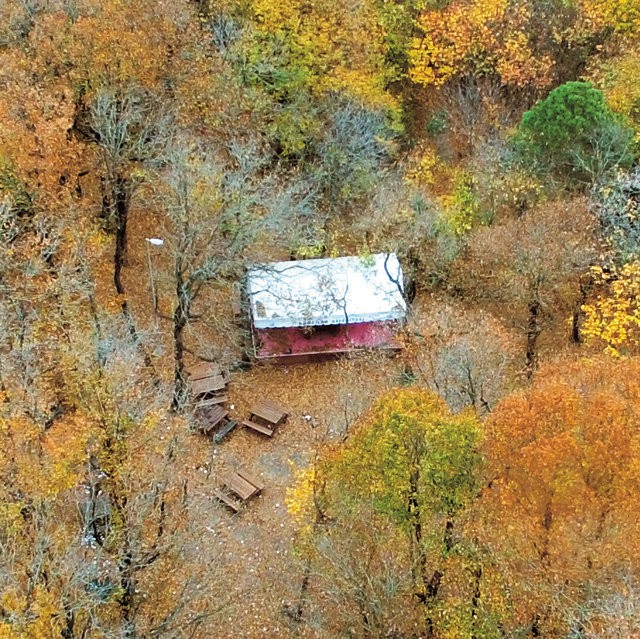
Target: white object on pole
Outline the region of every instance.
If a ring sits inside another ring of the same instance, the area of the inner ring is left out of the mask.
[[[145,238],[147,245],[147,252],[149,275],[152,303],[157,323],[158,302],[156,289],[154,279],[151,254],[149,247],[149,244],[160,247],[164,245],[164,240],[160,238]]]

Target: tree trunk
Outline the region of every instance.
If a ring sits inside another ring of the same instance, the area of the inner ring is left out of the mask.
[[[115,220],[115,245],[113,261],[114,267],[114,284],[116,292],[121,299],[121,308],[126,320],[131,336],[137,340],[137,333],[134,321],[129,308],[125,287],[122,278],[122,274],[126,259],[127,243],[127,230],[129,210],[129,185],[123,176],[117,174],[112,191],[105,195],[103,205],[113,210],[107,214]],[[146,365],[151,366],[150,358],[145,354]]]
[[[477,566],[473,572],[474,582],[474,590],[471,602],[472,612],[471,611],[472,621],[472,626],[471,639],[482,639],[482,636],[477,634],[478,616],[478,610],[480,605],[481,593],[481,588],[480,586],[483,572],[481,566]]]
[[[540,629],[541,618],[539,614],[536,614],[533,619],[531,627],[530,636],[535,638],[537,637],[541,637],[541,627]]]
[[[183,410],[186,403],[188,390],[184,362],[184,330],[188,323],[191,301],[192,301],[190,288],[187,282],[183,281],[182,275],[179,271],[176,275],[176,292],[177,302],[174,314],[174,328],[173,332],[174,344],[174,389],[172,401],[171,410],[175,412],[179,412]]]
[[[525,369],[527,379],[531,379],[537,367],[538,354],[537,353],[537,341],[542,330],[540,323],[541,315],[541,305],[537,295],[530,303],[528,308],[527,339]]]
[[[409,509],[412,535],[413,573],[415,582],[419,589],[415,594],[424,607],[427,637],[432,637],[434,632],[434,621],[431,611],[431,604],[437,598],[444,573],[438,569],[429,574],[427,563],[427,557],[422,547],[422,534],[421,511],[418,496],[420,473],[417,469],[410,474],[410,491],[408,505]],[[453,520],[447,520],[443,536],[443,541],[445,548],[445,552],[450,552],[454,545],[453,534]]]
[[[134,616],[135,581],[133,577],[133,559],[131,550],[128,547],[128,539],[125,543],[124,555],[118,565],[118,569],[120,574],[120,583],[121,593],[118,599],[124,625],[124,637],[127,639],[133,639],[136,635]]]
[[[580,294],[573,311],[572,316],[572,342],[576,344],[582,343],[582,339],[580,330],[582,315],[583,317],[582,306],[586,303],[588,295],[594,282],[590,274],[585,277],[580,278],[579,288]]]
[[[120,612],[123,624],[123,638],[128,639],[134,639],[136,635],[135,622],[135,588],[133,552],[130,542],[129,518],[127,510],[128,500],[125,489],[120,479],[115,476],[110,478],[106,487],[111,498],[117,519],[121,527],[119,534],[121,538],[118,542],[118,559],[117,567],[119,578],[119,593],[116,599]],[[124,452],[110,435],[105,443],[104,453],[116,470],[120,467]]]
[[[64,639],[75,639],[74,625],[75,627],[75,614],[68,604],[65,604],[64,608],[65,614],[64,626],[61,630],[61,637]]]
[[[550,533],[554,518],[553,517],[551,498],[550,498],[546,505],[542,524],[545,534],[540,554],[540,562],[545,565],[548,560],[549,556]]]
[[[115,209],[115,240],[114,263],[114,284],[118,295],[125,296],[125,289],[122,280],[122,271],[126,257],[127,241],[127,228],[129,207],[126,180],[119,174],[116,178],[113,195],[113,202]],[[125,310],[127,303],[125,298],[122,302],[123,311]]]
[[[408,508],[410,516],[413,569],[414,582],[419,586],[421,592],[418,593],[418,598],[423,599],[425,595],[424,592],[427,583],[425,558],[421,548],[422,532],[420,510],[420,506],[417,498],[419,487],[419,471],[414,471],[409,475],[410,489],[408,501]]]

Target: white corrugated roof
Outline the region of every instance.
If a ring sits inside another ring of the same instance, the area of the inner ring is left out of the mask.
[[[399,262],[395,254],[376,254],[363,257],[347,257],[279,262],[255,266],[248,271],[247,288],[254,326],[259,329],[339,324],[402,319],[406,312],[406,304],[401,291],[403,276]]]

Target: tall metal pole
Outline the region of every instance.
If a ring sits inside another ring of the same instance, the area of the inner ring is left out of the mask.
[[[153,244],[155,246],[163,246],[164,242],[161,238],[145,238],[147,245],[147,252],[149,275],[150,284],[154,314],[157,322],[158,308],[158,302],[153,271],[150,249],[149,245]]]
[[[157,314],[157,298],[155,288],[155,284],[153,275],[150,248],[150,243],[148,239],[146,244],[147,250],[148,264],[150,285],[152,298],[153,309],[155,314]]]

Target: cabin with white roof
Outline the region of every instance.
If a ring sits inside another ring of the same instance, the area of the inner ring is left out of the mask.
[[[407,308],[403,288],[403,273],[397,257],[393,253],[281,262],[257,265],[248,270],[246,290],[250,309],[254,355],[258,359],[272,359],[284,361],[303,360],[372,348],[399,349],[399,343],[395,338],[398,325],[405,319]]]

